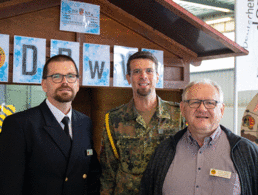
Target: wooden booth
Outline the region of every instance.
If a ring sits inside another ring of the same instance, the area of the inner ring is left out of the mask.
[[[94,4],[100,6],[100,35],[96,35],[63,31],[59,31],[60,17],[60,6],[61,0],[4,0],[0,2],[0,34],[6,34],[10,35],[9,77],[7,82],[0,84],[13,84],[13,40],[15,35],[40,38],[46,39],[46,58],[50,58],[50,40],[53,39],[76,42],[80,42],[80,75],[82,68],[83,43],[92,43],[97,44],[110,45],[110,60],[111,64],[110,75],[110,87],[90,87],[82,86],[82,81],[80,80],[81,86],[76,98],[73,103],[73,107],[91,117],[94,127],[94,140],[96,144],[96,150],[99,151],[101,135],[104,122],[104,116],[107,111],[122,104],[127,103],[132,97],[132,90],[129,88],[113,87],[113,49],[114,45],[130,47],[135,47],[139,49],[146,48],[164,51],[164,88],[157,90],[158,95],[163,99],[177,102],[181,101],[182,88],[189,82],[189,64],[200,65],[202,60],[233,56],[248,55],[247,51],[178,5],[171,0],[79,0],[82,2]]]

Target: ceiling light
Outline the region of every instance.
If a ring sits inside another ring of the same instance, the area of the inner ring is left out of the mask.
[[[231,10],[229,9],[217,7],[208,5],[201,4],[199,3],[195,3],[186,1],[178,0],[173,0],[174,2],[179,3],[185,4],[188,5],[195,6],[201,8],[210,9],[223,12],[231,12]]]

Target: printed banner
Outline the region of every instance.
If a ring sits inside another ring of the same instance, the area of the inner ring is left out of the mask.
[[[52,57],[56,55],[61,54],[69,56],[74,60],[79,71],[79,42],[74,42],[58,40],[51,39],[51,41],[50,56]]]
[[[127,79],[126,80],[127,68],[127,62],[129,57],[133,54],[137,52],[138,52],[138,48],[125,47],[121,46],[116,46],[115,44],[114,49],[114,61],[113,80],[113,86],[118,87],[129,87],[132,85],[129,85]]]
[[[236,57],[236,65],[237,83],[237,87],[238,91],[253,90],[258,90],[258,67],[257,63],[258,49],[258,21],[257,6],[258,0],[237,0],[236,3],[236,41],[239,45],[243,47],[249,51],[249,55],[246,56]]]
[[[146,51],[150,52],[157,58],[158,62],[158,68],[159,80],[157,84],[156,83],[156,88],[163,88],[164,74],[164,60],[163,53],[165,53],[161,50],[159,50],[145,49],[143,47],[142,51]]]
[[[14,36],[14,40],[13,71],[13,82],[16,83],[31,83],[40,84],[41,82],[43,67],[45,63],[46,55],[46,41],[45,39],[26,37],[18,36]]]
[[[110,74],[110,47],[109,45],[105,45],[89,44],[84,43],[83,48],[83,79],[82,84],[88,86],[109,86]]]
[[[0,82],[8,82],[9,63],[9,36],[10,35],[0,34],[0,66]]]
[[[87,3],[85,3],[74,1],[66,0],[62,0],[61,3],[60,24],[60,30],[76,32],[81,33],[98,34],[99,36],[100,32],[100,6]]]

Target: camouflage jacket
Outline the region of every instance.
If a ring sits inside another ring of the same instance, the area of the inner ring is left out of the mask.
[[[109,124],[112,137],[113,137],[114,143],[119,155],[119,159],[116,158],[114,154],[107,134],[106,125],[104,127],[102,138],[102,143],[100,155],[100,160],[102,168],[101,185],[101,194],[104,195],[133,195],[138,194],[142,175],[150,159],[150,158],[156,147],[162,140],[176,133],[181,127],[182,122],[180,113],[179,104],[161,100],[158,96],[158,106],[148,125],[144,121],[141,115],[137,111],[134,105],[133,98],[129,103],[119,107],[110,111],[109,118]]]

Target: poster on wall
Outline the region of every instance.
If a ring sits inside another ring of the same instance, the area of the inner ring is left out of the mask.
[[[61,54],[69,56],[74,60],[79,71],[79,43],[77,42],[64,41],[60,40],[51,39],[50,52],[50,57],[52,57],[56,55]]]
[[[246,109],[242,118],[241,132],[241,136],[246,138],[258,145],[258,94],[256,94],[252,100],[250,102],[246,108]]]
[[[90,44],[84,43],[83,46],[83,79],[82,84],[85,86],[109,86],[110,74],[110,46],[108,45],[104,45]]]
[[[157,70],[159,75],[159,80],[157,84],[156,83],[156,88],[163,88],[164,74],[164,61],[163,63],[164,59],[163,54],[164,52],[161,50],[157,50],[147,49],[143,48],[142,51],[148,51],[150,52],[157,58],[158,62],[158,66]]]
[[[9,63],[9,36],[10,35],[0,34],[0,66],[0,82],[8,82]]]
[[[236,3],[236,42],[241,46],[249,51],[249,55],[245,56],[236,57],[236,65],[237,83],[237,87],[238,91],[253,90],[258,90],[258,67],[257,63],[258,49],[258,21],[257,6],[258,0],[237,0]]]
[[[100,6],[82,2],[66,0],[62,0],[61,2],[60,19],[60,30],[67,31],[82,33],[96,34],[99,35],[100,33]]]
[[[137,52],[138,52],[138,48],[127,47],[121,46],[116,46],[115,44],[114,49],[114,61],[113,80],[113,86],[118,87],[129,87],[132,85],[129,85],[127,79],[126,80],[127,68],[127,62],[129,57],[133,54]]]
[[[40,84],[42,75],[43,67],[45,63],[46,49],[46,39],[28,37],[18,36],[14,36],[13,69],[13,82],[16,83],[31,83]]]

